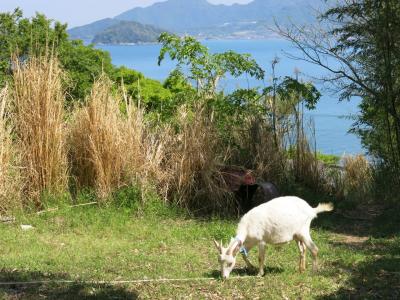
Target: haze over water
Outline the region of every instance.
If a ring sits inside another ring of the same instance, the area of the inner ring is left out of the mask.
[[[236,88],[258,87],[262,88],[271,84],[271,62],[276,56],[280,58],[279,63],[276,67],[277,76],[294,76],[294,69],[301,70],[300,78],[309,81],[326,73],[323,69],[303,61],[295,61],[286,57],[283,52],[298,53],[288,42],[276,39],[267,40],[246,40],[202,41],[213,52],[222,52],[232,50],[241,53],[249,53],[260,65],[267,72],[264,81],[258,81],[247,77],[235,78],[228,78],[221,82],[221,88],[228,92]],[[338,102],[338,95],[333,95],[322,89],[318,83],[314,82],[320,89],[323,96],[317,106],[316,110],[306,112],[307,117],[312,118],[315,123],[316,146],[318,150],[324,153],[338,155],[364,153],[360,141],[355,135],[347,133],[353,121],[343,117],[358,114],[358,103],[357,98],[351,101]],[[123,65],[141,72],[148,77],[163,81],[173,69],[176,64],[166,59],[160,67],[156,63],[161,45],[151,44],[149,45],[98,45],[99,48],[109,51],[115,65]]]

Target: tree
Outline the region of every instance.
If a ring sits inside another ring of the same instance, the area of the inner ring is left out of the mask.
[[[9,78],[12,72],[12,56],[16,55],[21,61],[32,55],[41,55],[45,53],[52,53],[57,56],[64,70],[66,70],[69,77],[67,88],[69,100],[83,99],[90,89],[95,79],[103,73],[113,76],[114,68],[111,63],[111,57],[107,52],[97,49],[92,46],[86,46],[80,41],[72,41],[68,39],[67,29],[67,25],[47,19],[43,14],[37,14],[32,19],[24,18],[21,10],[17,8],[13,13],[0,13],[0,86],[4,84]]]
[[[239,77],[243,74],[247,74],[258,79],[263,79],[265,73],[253,58],[248,54],[239,54],[232,51],[213,54],[209,53],[208,49],[194,38],[189,36],[181,37],[168,33],[164,33],[159,37],[159,41],[162,45],[158,60],[159,66],[164,59],[167,53],[172,60],[177,60],[177,70],[182,71],[183,68],[187,67],[188,78],[196,82],[198,94],[210,98],[215,97],[219,81],[228,74],[230,74],[235,77]]]
[[[329,75],[321,79],[332,85],[340,94],[341,100],[350,99],[355,96],[361,97],[361,114],[351,130],[360,136],[363,144],[371,155],[378,159],[385,165],[396,170],[400,168],[400,41],[400,2],[396,0],[343,0],[320,16],[320,24],[312,28],[293,25],[288,28],[283,28],[277,25],[277,31],[302,51],[303,56],[293,58],[305,60],[318,65],[329,71]]]

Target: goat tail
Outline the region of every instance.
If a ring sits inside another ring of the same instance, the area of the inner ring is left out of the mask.
[[[331,203],[320,203],[315,209],[314,207],[314,212],[317,214],[324,212],[328,212],[333,210],[334,208],[333,204]]]

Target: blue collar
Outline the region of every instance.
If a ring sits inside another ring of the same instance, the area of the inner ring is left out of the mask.
[[[248,256],[248,252],[246,248],[243,245],[243,241],[237,236],[234,238],[236,239],[234,240],[239,242],[240,248],[239,252],[243,255],[247,257]]]

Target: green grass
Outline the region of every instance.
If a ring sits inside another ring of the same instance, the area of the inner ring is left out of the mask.
[[[400,290],[400,239],[398,235],[376,238],[371,235],[367,241],[358,242],[356,235],[349,243],[348,236],[343,231],[345,221],[331,215],[321,215],[312,230],[313,239],[320,249],[320,271],[314,275],[311,271],[311,258],[308,256],[308,270],[303,274],[298,273],[298,252],[294,243],[279,248],[269,247],[267,251],[266,274],[262,279],[246,271],[243,261],[239,258],[233,277],[244,276],[240,279],[223,281],[219,280],[217,254],[211,239],[223,239],[225,244],[235,231],[237,220],[207,219],[192,219],[175,209],[169,209],[154,203],[142,209],[110,206],[106,207],[89,206],[63,209],[41,215],[19,215],[15,224],[1,224],[0,247],[1,282],[40,280],[72,280],[74,283],[50,283],[27,286],[0,286],[0,297],[4,299],[35,299],[39,298],[58,299],[133,299],[137,298],[160,299],[177,299],[181,298],[198,299],[322,299],[358,297],[363,298],[398,298]],[[215,280],[159,283],[121,284],[94,284],[85,281],[109,281],[164,278],[192,278],[205,277]],[[21,231],[19,224],[30,224],[35,228],[30,231]],[[257,264],[257,249],[250,251],[250,259]]]
[[[318,160],[323,162],[328,165],[338,165],[340,161],[340,157],[335,155],[320,153],[322,152],[317,152],[317,158]]]

